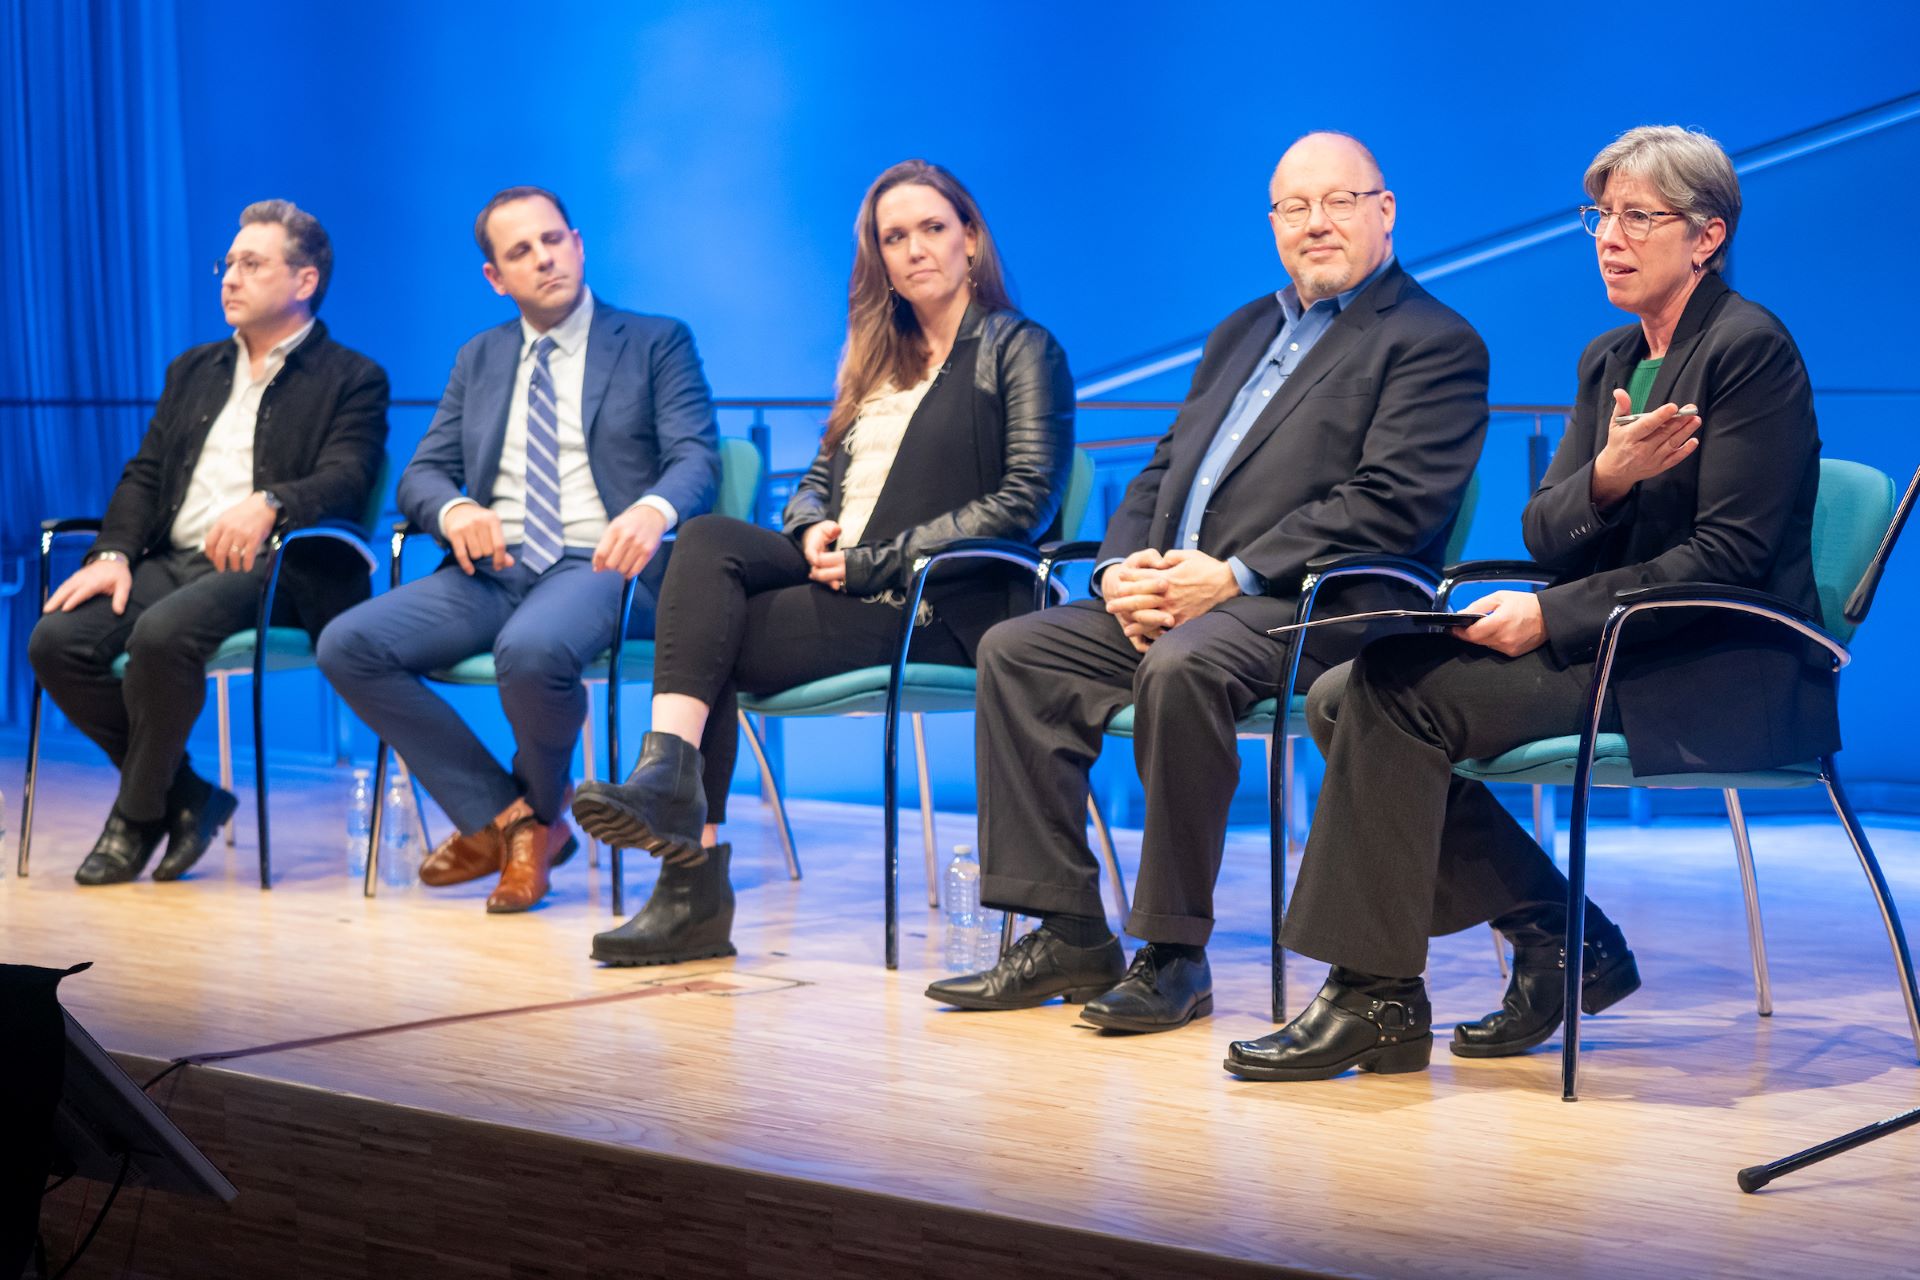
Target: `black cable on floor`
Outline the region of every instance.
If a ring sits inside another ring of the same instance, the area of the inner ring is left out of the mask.
[[[52,1280],[60,1280],[69,1273],[93,1242],[125,1181],[131,1162],[132,1152],[124,1153],[120,1170],[110,1191],[86,1236]]]

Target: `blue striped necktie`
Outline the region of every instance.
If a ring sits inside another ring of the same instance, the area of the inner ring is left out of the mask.
[[[536,362],[529,382],[525,479],[526,493],[522,563],[534,573],[540,573],[562,558],[563,524],[561,516],[556,395],[548,361],[556,344],[551,336],[539,338],[535,348]]]

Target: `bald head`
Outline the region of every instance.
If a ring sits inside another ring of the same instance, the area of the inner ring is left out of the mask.
[[[1323,131],[1307,134],[1288,147],[1270,181],[1271,221],[1279,254],[1304,306],[1356,288],[1391,255],[1396,204],[1374,156],[1361,141],[1342,133]],[[1334,212],[1329,214],[1326,201],[1334,196]]]

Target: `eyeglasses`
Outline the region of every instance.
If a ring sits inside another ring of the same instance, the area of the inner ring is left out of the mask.
[[[214,265],[213,272],[216,277],[224,278],[230,270],[242,279],[248,279],[274,263],[277,260],[261,258],[250,255],[244,255],[231,260],[221,260]]]
[[[1591,236],[1599,237],[1609,220],[1618,219],[1620,228],[1627,237],[1636,240],[1645,240],[1658,224],[1658,220],[1666,218],[1684,218],[1685,215],[1669,211],[1650,211],[1630,208],[1614,213],[1592,206],[1582,206],[1579,213],[1582,225]]]
[[[1384,189],[1365,191],[1332,191],[1313,202],[1297,197],[1289,197],[1273,203],[1270,207],[1288,227],[1299,228],[1310,220],[1313,207],[1317,204],[1330,221],[1345,222],[1352,217],[1362,198],[1384,194]]]

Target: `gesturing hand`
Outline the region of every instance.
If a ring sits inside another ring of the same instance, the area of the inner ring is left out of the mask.
[[[842,532],[841,526],[834,520],[823,520],[810,526],[803,532],[801,545],[804,556],[810,567],[809,576],[812,581],[834,590],[844,590],[846,570],[844,551],[831,549]]]
[[[610,521],[594,551],[592,566],[595,571],[610,569],[630,579],[642,571],[657,551],[666,533],[666,517],[652,505],[636,504]]]
[[[1591,498],[1596,507],[1607,508],[1624,499],[1635,484],[1662,473],[1692,455],[1700,445],[1696,434],[1702,422],[1693,405],[1682,407],[1669,403],[1609,429],[1608,442],[1595,459],[1591,474]],[[1631,416],[1631,398],[1625,390],[1614,389],[1615,418]]]
[[[1517,657],[1539,647],[1546,639],[1543,617],[1538,597],[1532,592],[1505,590],[1491,593],[1465,606],[1463,612],[1477,612],[1486,615],[1479,621],[1453,632],[1461,639],[1493,649],[1509,657]]]
[[[503,570],[514,563],[513,557],[507,552],[501,520],[495,512],[474,502],[461,502],[447,510],[441,522],[441,532],[463,571],[470,576],[475,572],[475,562],[487,559],[495,571]]]

